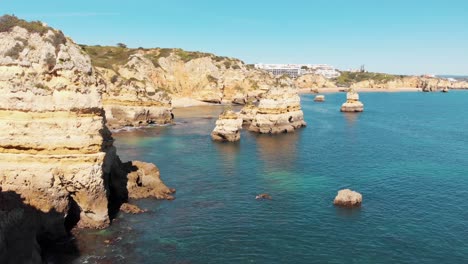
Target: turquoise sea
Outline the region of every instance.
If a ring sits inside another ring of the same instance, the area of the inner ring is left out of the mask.
[[[167,185],[177,189],[176,201],[139,200],[134,203],[150,211],[141,215],[119,215],[109,230],[80,232],[77,242],[81,252],[73,258],[75,263],[342,263],[468,263],[468,91],[452,91],[448,93],[361,93],[361,99],[365,106],[365,112],[358,114],[345,114],[338,111],[345,98],[345,93],[327,94],[325,103],[313,103],[313,95],[302,95],[302,105],[308,127],[294,133],[275,136],[257,135],[243,130],[240,143],[226,144],[211,142],[210,133],[222,107],[199,107],[175,110],[177,125],[139,130],[114,134],[121,160],[141,160],[157,164]],[[363,194],[363,208],[350,210],[334,207],[332,202],[338,190],[348,187]],[[256,194],[268,192],[274,199],[263,201],[255,200]]]

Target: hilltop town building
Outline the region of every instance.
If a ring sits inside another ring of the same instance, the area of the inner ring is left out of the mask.
[[[335,78],[340,76],[340,72],[332,66],[324,64],[265,64],[259,63],[261,64],[255,64],[255,68],[265,70],[272,73],[277,76],[284,75],[288,75],[293,78],[297,78],[299,76],[304,74],[311,73],[321,75],[327,78]]]

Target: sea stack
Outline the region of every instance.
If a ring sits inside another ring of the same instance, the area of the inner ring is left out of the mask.
[[[353,191],[349,189],[343,189],[345,190],[340,190],[334,200],[334,204],[338,206],[349,207],[358,207],[361,205],[362,201],[362,196],[360,193]]]
[[[292,132],[297,129],[306,126],[306,123],[303,118],[303,112],[301,109],[300,98],[296,91],[290,88],[280,88],[274,87],[264,94],[264,96],[260,99],[254,119],[248,129],[251,131],[264,134],[274,134]]]
[[[324,102],[325,100],[325,96],[323,95],[316,95],[314,99],[315,102]]]
[[[219,118],[216,122],[216,126],[211,135],[212,139],[216,141],[229,142],[234,142],[240,140],[240,130],[242,127],[243,119],[237,114],[231,110],[227,110],[222,113]]]
[[[363,103],[359,101],[359,95],[352,87],[347,93],[346,99],[347,98],[346,102],[341,106],[341,112],[363,112],[364,108],[364,107]]]

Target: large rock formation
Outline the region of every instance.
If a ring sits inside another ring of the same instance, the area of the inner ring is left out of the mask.
[[[338,206],[349,207],[357,207],[361,205],[362,201],[362,196],[360,193],[353,191],[349,189],[343,189],[345,190],[340,190],[334,200],[334,204]]]
[[[78,46],[60,32],[50,29],[41,34],[21,27],[13,27],[9,31],[0,33],[0,104],[0,156],[0,184],[4,191],[14,191],[21,194],[27,203],[44,212],[53,210],[67,214],[71,201],[77,202],[81,210],[79,225],[83,227],[106,227],[109,222],[107,210],[108,205],[104,174],[109,173],[111,163],[115,155],[115,150],[112,145],[113,140],[105,125],[105,120],[100,93],[103,87],[92,67],[88,56],[84,55]]]
[[[291,132],[298,128],[306,126],[306,124],[303,118],[303,113],[301,109],[300,98],[296,91],[290,88],[281,88],[273,87],[260,99],[255,116],[250,125],[248,130],[255,132],[265,134],[267,133],[272,134]]]
[[[125,202],[134,190],[126,187],[133,185],[154,189],[150,196],[161,198],[171,198],[172,189],[167,188],[159,179],[159,172],[147,168],[146,164],[133,164],[130,168],[123,166],[116,153],[111,134],[107,128],[101,98],[105,83],[91,66],[90,58],[74,43],[61,32],[48,27],[39,22],[29,23],[10,16],[0,17],[0,128],[0,186],[3,192],[21,195],[22,204],[41,214],[41,224],[31,226],[39,235],[52,239],[66,233],[65,227],[71,228],[76,223],[78,227],[101,228],[108,226],[110,222],[109,212],[114,203]],[[150,180],[141,180],[137,177],[132,177],[132,173],[148,174]],[[0,229],[1,238],[6,230]]]
[[[219,118],[216,122],[216,128],[212,131],[211,136],[213,140],[217,141],[221,141],[234,142],[240,140],[240,131],[242,128],[243,121],[241,117],[237,114],[231,110],[227,110],[222,113]]]
[[[190,98],[209,103],[229,103],[244,104],[249,99],[255,99],[264,90],[273,85],[292,83],[290,78],[277,78],[266,72],[254,68],[237,59],[216,56],[212,54],[197,52],[189,52],[179,49],[163,49],[159,48],[151,49],[131,49],[116,47],[82,46],[84,51],[90,54],[94,64],[103,75],[108,83],[112,83],[104,95],[104,105],[116,105],[111,100],[117,100],[113,97],[129,98],[125,94],[134,92],[131,88],[138,86],[138,97],[149,97],[155,93],[166,93],[176,99]],[[126,101],[137,101],[134,97]],[[168,103],[164,105],[165,107],[169,107]],[[159,100],[154,98],[149,101]]]
[[[346,98],[347,99],[345,103],[341,106],[341,112],[363,112],[364,108],[364,105],[359,100],[359,95],[355,90],[351,88],[347,93]]]

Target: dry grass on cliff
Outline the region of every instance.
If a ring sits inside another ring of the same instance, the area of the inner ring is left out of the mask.
[[[151,61],[155,67],[160,67],[159,59],[168,57],[172,55],[176,56],[185,63],[200,58],[211,58],[220,68],[222,65],[227,69],[242,69],[239,65],[244,63],[237,59],[219,56],[209,53],[193,51],[186,51],[181,49],[163,48],[146,49],[142,48],[134,49],[128,48],[121,46],[117,47],[113,46],[94,46],[80,45],[85,52],[90,56],[94,66],[110,69],[114,69],[115,66],[121,66],[127,63],[131,55],[138,53],[143,53],[145,57]]]
[[[0,32],[10,32],[13,28],[17,26],[26,29],[30,33],[37,33],[42,36],[46,35],[50,31],[54,32],[50,37],[45,40],[49,41],[54,47],[58,53],[61,44],[66,44],[66,38],[62,31],[51,28],[39,21],[33,21],[29,22],[18,18],[12,15],[5,15],[0,17]],[[10,56],[13,57],[17,56],[20,47],[16,47],[8,52]],[[27,45],[27,39],[22,39],[23,44]],[[17,52],[14,54],[12,53]]]
[[[92,63],[95,66],[103,68],[112,69],[114,65],[125,65],[128,61],[130,56],[136,53],[138,51],[135,49],[130,49],[122,47],[106,46],[93,46],[81,45],[82,49],[91,57]]]
[[[30,22],[20,19],[15,16],[11,15],[5,15],[0,17],[0,32],[8,32],[12,30],[15,26],[18,26],[26,29],[28,32],[33,33],[38,33],[42,35],[46,34],[48,31],[52,29],[52,28],[45,26],[42,22],[38,21],[34,21]]]

